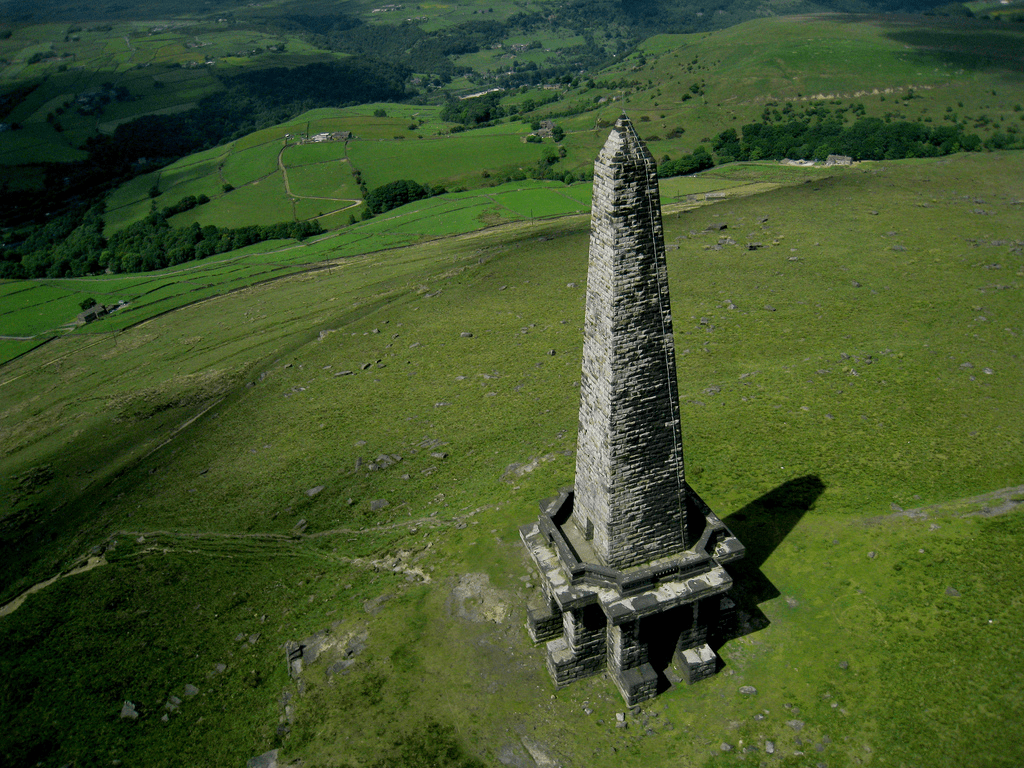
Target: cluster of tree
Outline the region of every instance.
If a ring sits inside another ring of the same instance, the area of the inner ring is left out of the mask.
[[[507,112],[500,102],[503,93],[493,92],[479,97],[461,100],[450,97],[442,109],[440,115],[441,119],[447,122],[460,123],[467,126],[474,127],[491,122],[505,116]]]
[[[55,278],[94,274],[109,270],[113,272],[140,272],[154,270],[225,252],[270,239],[292,238],[301,240],[324,231],[318,221],[288,222],[265,226],[251,226],[232,229],[194,223],[188,227],[173,228],[168,224],[166,212],[152,212],[143,220],[135,223],[107,238],[103,236],[102,205],[89,208],[85,213],[71,212],[55,219],[35,232],[17,247],[5,250],[0,265],[0,278]]]
[[[693,174],[714,167],[714,162],[712,157],[705,147],[700,145],[690,154],[685,154],[674,161],[666,157],[658,167],[658,176],[664,178]]]
[[[438,186],[433,188],[410,180],[397,180],[374,189],[365,195],[364,201],[367,211],[371,214],[379,214],[420,199],[446,193],[444,187]]]
[[[161,214],[164,218],[168,218],[179,213],[185,212],[201,205],[208,203],[210,198],[203,193],[198,196],[189,195],[183,198],[176,203],[161,210]]]
[[[743,126],[742,137],[733,129],[724,130],[712,142],[720,161],[793,158],[825,160],[831,154],[847,155],[857,160],[874,160],[940,156],[962,151],[978,151],[981,147],[981,139],[975,134],[965,134],[960,125],[930,127],[923,123],[902,121],[885,121],[879,118],[862,118],[848,126],[836,118],[815,121],[805,118],[778,123],[762,123]]]

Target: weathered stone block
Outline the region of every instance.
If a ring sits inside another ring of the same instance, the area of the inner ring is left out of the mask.
[[[685,681],[690,684],[714,675],[717,669],[717,655],[706,643],[699,646],[678,651],[675,658],[676,662],[680,667]]]
[[[657,695],[658,676],[650,663],[645,663],[637,667],[621,671],[612,670],[611,676],[628,706],[633,706],[643,701],[651,699]]]
[[[527,613],[527,630],[533,642],[542,642],[559,636],[563,630],[563,621],[561,612],[553,610],[546,605],[539,608],[529,609]]]

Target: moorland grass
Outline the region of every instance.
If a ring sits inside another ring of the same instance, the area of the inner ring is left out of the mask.
[[[961,517],[967,507],[929,507],[927,519],[898,512],[1021,483],[1020,256],[1011,249],[1022,215],[1009,190],[1021,171],[1018,154],[859,165],[822,178],[669,216],[665,222],[688,481],[749,546],[736,589],[761,629],[722,646],[723,673],[696,686],[673,688],[614,728],[623,703],[609,681],[596,677],[555,692],[521,625],[533,581],[516,529],[537,514],[536,500],[572,482],[588,232],[583,218],[500,228],[373,254],[178,310],[122,333],[58,340],[2,368],[4,494],[16,500],[3,531],[20,546],[3,559],[5,599],[114,539],[111,564],[53,583],[0,622],[8,680],[33,675],[35,695],[10,706],[5,755],[48,746],[47,760],[109,758],[156,765],[179,760],[184,739],[196,764],[236,764],[273,746],[310,764],[370,763],[396,738],[414,739],[429,719],[453,726],[461,747],[489,762],[520,748],[522,732],[565,763],[735,765],[746,747],[772,748],[782,762],[943,764],[949,755],[977,754],[990,764],[1014,764],[1022,755],[1010,733],[1022,715],[1013,660],[1020,655],[1020,509],[997,518]],[[286,676],[281,644],[327,628],[339,644],[307,668],[302,697]],[[50,702],[88,739],[63,740],[41,714]],[[74,648],[89,649],[86,675],[40,659],[65,659]],[[469,594],[454,589],[467,573],[486,574],[489,587]],[[292,695],[290,733],[276,737],[285,689]],[[135,723],[117,718],[125,698],[143,714]],[[345,674],[325,675],[352,648]],[[184,699],[161,723],[169,694]],[[200,687],[199,698],[182,697],[185,682]],[[385,453],[397,464],[369,469]],[[765,244],[748,252],[747,236]]]
[[[337,260],[421,240],[469,232],[519,219],[540,219],[589,210],[590,184],[528,181],[514,182],[479,190],[434,197],[389,212],[351,227],[347,226],[350,215],[359,218],[360,209],[343,200],[288,199],[272,178],[234,191],[174,217],[175,224],[182,227],[193,221],[238,226],[258,220],[276,207],[279,216],[296,215],[302,219],[339,209],[338,213],[323,217],[337,232],[300,243],[292,241],[270,242],[151,273],[70,279],[59,282],[76,292],[75,302],[91,296],[103,303],[129,302],[128,310],[103,321],[101,332],[142,322],[157,313],[198,300],[197,285],[207,293],[230,290],[224,274],[243,285],[298,271],[325,259]],[[159,180],[176,182],[155,200],[158,207],[178,201],[186,192],[202,190],[209,174],[188,181],[190,169],[210,163],[209,157],[194,164],[175,164],[162,172],[137,178],[134,184],[121,187],[116,201],[123,203],[106,214],[109,227],[123,221],[142,219],[151,208],[148,189]],[[54,329],[75,320],[69,304],[62,320],[34,305],[50,301],[50,293],[30,292],[16,324],[0,324],[0,335],[38,335],[41,344]],[[753,180],[765,176],[762,164],[739,164],[729,171],[725,181],[704,180],[699,177],[666,180],[664,203],[670,203],[672,190],[719,189],[754,191],[758,187],[742,182],[746,168]],[[818,178],[822,170],[792,169],[796,171],[779,179],[794,184],[803,176]],[[26,283],[10,282],[11,290],[22,290]],[[90,333],[95,330],[90,326],[78,332]]]

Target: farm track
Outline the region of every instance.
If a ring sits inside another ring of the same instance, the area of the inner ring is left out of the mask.
[[[173,532],[164,530],[148,531],[117,530],[107,539],[108,545],[120,538],[131,538],[139,545],[146,545],[133,556],[181,553],[228,559],[262,559],[268,557],[298,558],[311,556],[333,562],[379,571],[389,571],[415,577],[427,584],[432,578],[419,568],[403,563],[400,557],[350,557],[333,552],[301,548],[304,543],[337,536],[354,536],[411,527],[418,528],[426,526],[435,529],[456,525],[460,519],[443,520],[427,517],[383,525],[360,528],[337,528],[310,534],[297,532],[289,534],[255,533]],[[34,585],[0,608],[0,618],[14,612],[28,596],[53,584],[62,578],[83,573],[109,563],[102,555],[91,554],[79,561],[69,569]]]
[[[357,199],[335,198],[326,197],[304,196],[292,192],[288,176],[287,168],[283,162],[283,154],[288,145],[285,140],[277,158],[277,163],[283,177],[285,193],[291,198],[292,211],[294,220],[299,221],[295,206],[297,200],[326,200],[334,202],[347,202],[351,204],[320,215],[312,218],[318,219],[330,216],[340,212],[354,208],[360,205],[362,201]]]

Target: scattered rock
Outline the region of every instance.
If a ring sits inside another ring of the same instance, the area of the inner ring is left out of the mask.
[[[771,754],[775,753],[775,744],[771,741],[765,741],[765,749],[766,753]]]
[[[370,502],[370,510],[373,512],[386,508],[389,504],[388,500],[384,499],[378,499]]]
[[[329,680],[335,675],[343,672],[355,662],[351,659],[343,659],[334,662],[327,667],[325,674],[327,680]]]
[[[278,768],[278,749],[274,749],[249,759],[246,764],[247,768]]]
[[[948,596],[953,597],[957,597],[961,596],[961,592],[950,586],[946,588],[945,593]]]
[[[120,718],[134,720],[138,719],[139,714],[134,705],[133,702],[126,700],[120,712]]]
[[[184,695],[187,697],[193,697],[199,693],[199,689],[191,684],[186,684],[184,687]]]
[[[365,612],[372,615],[377,613],[383,604],[393,596],[387,594],[383,594],[363,602],[363,608]]]
[[[325,487],[321,485],[309,489],[305,492],[308,497],[313,497],[320,493]]]
[[[870,559],[875,559],[877,555],[877,553],[873,551],[870,551],[866,556]]]
[[[845,661],[840,661],[838,665],[840,669],[846,670],[849,666],[848,662],[844,660]]]
[[[453,588],[444,606],[449,614],[473,622],[483,622],[487,621],[502,624],[511,616],[510,601],[511,593],[490,586],[488,574],[483,573],[469,573],[461,576]]]
[[[559,762],[550,754],[545,746],[528,737],[522,736],[521,742],[538,768],[559,768]]]
[[[732,745],[724,742],[720,744],[720,750],[723,752],[728,752],[732,750],[733,749]]]
[[[786,596],[785,601],[790,608],[794,608],[798,606],[798,601],[794,598],[790,596]]]
[[[749,695],[753,695],[757,693],[757,689],[752,686],[743,686],[738,690],[742,694]]]
[[[471,338],[473,337],[473,333],[469,332],[464,332],[460,333],[460,338]]]
[[[801,731],[805,725],[803,721],[793,719],[786,722],[786,724],[790,727],[796,732]]]

